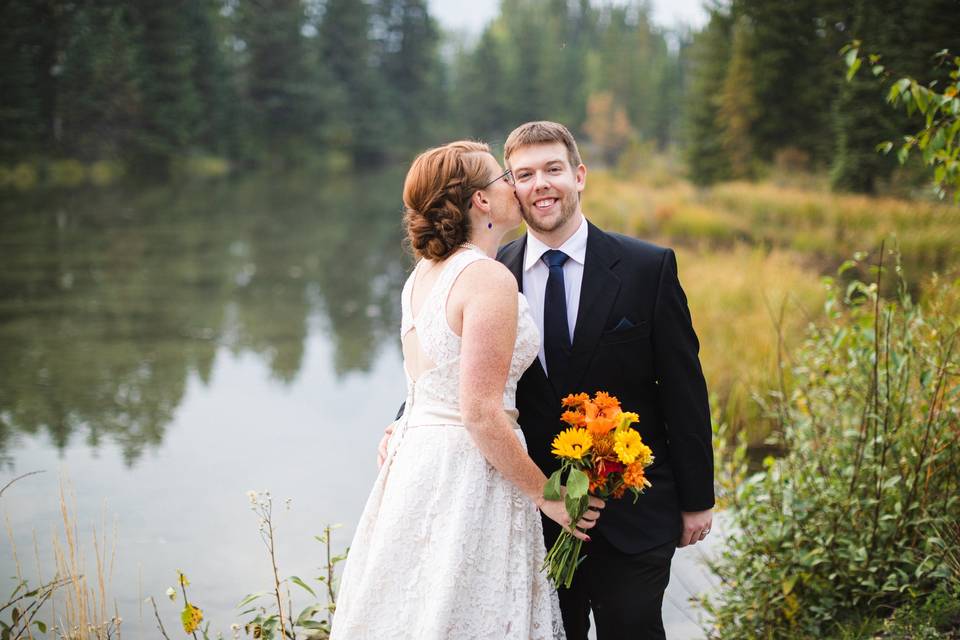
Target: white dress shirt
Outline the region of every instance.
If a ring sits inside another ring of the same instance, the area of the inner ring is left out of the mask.
[[[587,242],[588,230],[587,220],[583,218],[578,230],[557,249],[569,256],[563,267],[568,329],[572,345],[577,319]],[[544,253],[552,249],[527,231],[526,246],[523,269],[523,292],[528,301],[531,313],[541,336],[543,336],[544,305],[545,289],[549,275],[549,268],[541,259]],[[542,339],[538,359],[546,372],[547,371],[544,347]]]

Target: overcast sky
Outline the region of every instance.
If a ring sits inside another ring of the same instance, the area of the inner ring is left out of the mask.
[[[430,0],[432,14],[445,27],[457,30],[465,29],[474,34],[479,33],[485,24],[497,14],[500,0]],[[697,28],[701,27],[706,20],[706,13],[703,8],[703,0],[650,0],[653,22],[661,26],[670,27],[685,25]]]

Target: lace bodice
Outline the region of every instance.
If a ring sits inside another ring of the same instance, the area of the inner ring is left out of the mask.
[[[461,341],[446,322],[446,303],[453,284],[466,266],[489,257],[472,249],[450,257],[443,264],[416,317],[411,314],[413,285],[422,261],[407,280],[402,293],[402,336],[415,327],[420,353],[436,365],[412,380],[405,362],[408,384],[407,406],[390,439],[386,455],[358,525],[342,577],[331,635],[331,640],[380,640],[392,638],[415,638],[419,640],[565,640],[558,597],[541,568],[546,554],[540,515],[536,505],[489,463],[464,425],[459,408]],[[504,409],[512,410],[513,434],[525,448],[525,439],[515,420],[515,396],[518,379],[539,352],[539,335],[524,298],[520,295],[517,336],[503,399]],[[407,344],[415,346],[411,335]]]
[[[442,272],[425,299],[416,318],[412,313],[412,296],[413,284],[423,261],[419,261],[403,287],[401,302],[402,311],[401,338],[415,326],[421,350],[437,365],[422,373],[415,383],[405,366],[408,389],[408,401],[425,402],[459,410],[459,376],[461,339],[449,326],[446,316],[446,303],[454,283],[465,268],[477,260],[492,259],[477,250],[469,249],[447,259]],[[518,329],[508,376],[503,395],[504,409],[515,409],[516,388],[519,378],[536,357],[540,347],[540,336],[524,296],[518,292]]]

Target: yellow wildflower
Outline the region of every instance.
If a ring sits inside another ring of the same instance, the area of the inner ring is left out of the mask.
[[[200,623],[203,619],[203,614],[201,610],[195,606],[188,603],[181,612],[181,621],[184,629],[187,634],[191,634],[199,628]]]
[[[638,432],[632,429],[626,429],[615,434],[615,439],[614,450],[617,454],[620,461],[625,464],[631,464],[639,457],[652,458],[650,449],[644,445]]]
[[[584,429],[570,428],[558,434],[554,439],[552,443],[552,453],[560,457],[579,460],[590,448],[592,444],[592,439],[590,434]]]

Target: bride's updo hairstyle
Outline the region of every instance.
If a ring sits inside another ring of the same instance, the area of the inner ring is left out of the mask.
[[[468,209],[471,196],[488,182],[489,168],[483,155],[491,153],[487,144],[473,141],[457,141],[422,152],[413,162],[406,177],[403,190],[404,218],[408,239],[416,257],[442,261],[468,240],[471,227]]]

